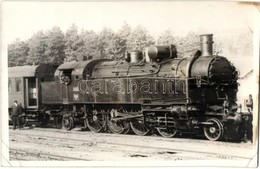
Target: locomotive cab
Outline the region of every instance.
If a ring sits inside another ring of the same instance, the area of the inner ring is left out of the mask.
[[[58,67],[55,73],[55,80],[60,82],[62,84],[68,85],[73,81],[73,77],[72,73],[75,67],[78,63],[79,62],[68,62],[63,64]]]
[[[59,66],[55,72],[54,77],[54,81],[41,83],[42,86],[43,96],[42,95],[43,104],[47,106],[53,103],[62,104],[79,103],[84,101],[86,100],[82,100],[79,96],[79,86],[78,88],[79,83],[83,80],[91,79],[92,77],[92,73],[94,65],[101,61],[99,60],[87,60],[89,61],[79,62],[68,62],[63,64]]]

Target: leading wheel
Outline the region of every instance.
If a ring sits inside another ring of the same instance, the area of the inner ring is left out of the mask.
[[[177,133],[177,130],[174,128],[157,128],[157,130],[161,136],[168,138],[174,137]]]
[[[130,122],[130,125],[134,133],[138,135],[143,136],[149,133],[150,130],[149,129],[143,122],[142,120],[134,119]]]
[[[93,132],[98,133],[96,132],[101,132],[102,130],[103,128],[104,130],[105,124],[105,120],[104,115],[100,113],[100,115],[97,111],[93,111],[93,113],[92,114],[88,114],[87,118],[86,119],[87,125],[89,129]]]
[[[211,118],[206,121],[213,124],[207,125],[205,125],[204,130],[204,134],[206,137],[208,139],[212,141],[216,141],[221,139],[223,135],[224,131],[223,124],[216,118]]]
[[[62,124],[63,128],[67,130],[71,130],[74,126],[74,122],[73,118],[69,115],[64,115],[62,119]]]

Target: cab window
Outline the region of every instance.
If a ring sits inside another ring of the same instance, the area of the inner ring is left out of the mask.
[[[12,91],[12,80],[10,79],[8,79],[8,92],[11,93]]]

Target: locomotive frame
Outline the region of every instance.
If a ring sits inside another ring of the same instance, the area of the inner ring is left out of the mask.
[[[106,59],[77,62],[64,63],[58,67],[53,65],[51,70],[46,65],[42,72],[47,71],[42,76],[35,68],[33,77],[40,79],[37,83],[37,89],[39,101],[36,107],[32,111],[26,104],[26,100],[21,102],[25,108],[24,118],[31,118],[30,114],[35,110],[37,119],[43,124],[46,124],[50,116],[57,117],[62,117],[62,124],[65,129],[70,130],[77,124],[83,125],[94,132],[98,132],[110,130],[114,133],[121,134],[125,134],[131,130],[138,135],[145,135],[152,131],[157,130],[159,134],[165,137],[174,137],[176,134],[186,132],[197,134],[204,133],[206,138],[213,141],[221,140],[223,136],[238,139],[243,136],[242,112],[237,110],[240,108],[236,103],[237,83],[238,74],[235,67],[225,58],[221,56],[213,55],[212,50],[212,34],[201,35],[201,50],[195,51],[190,57],[184,58],[178,58],[175,46],[153,46],[146,48],[142,51],[133,51],[126,55],[126,60],[115,61]],[[25,98],[28,98],[27,89],[23,91]],[[51,80],[45,80],[47,76]],[[27,79],[26,75],[21,77]],[[27,82],[24,86],[28,86]]]

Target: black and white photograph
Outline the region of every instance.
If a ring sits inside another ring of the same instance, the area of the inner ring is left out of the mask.
[[[260,29],[260,2],[241,1],[109,1],[11,1],[1,1],[1,99],[1,167],[221,167],[246,168],[258,166],[259,49]]]

